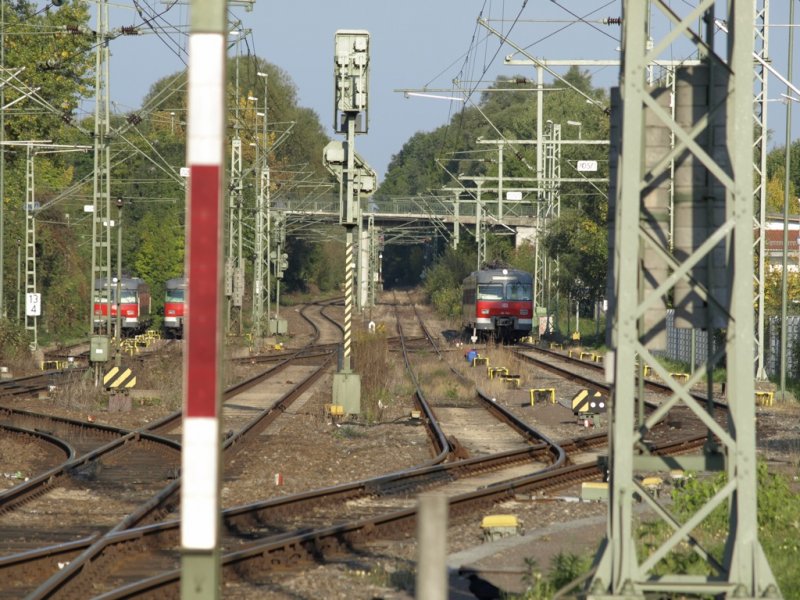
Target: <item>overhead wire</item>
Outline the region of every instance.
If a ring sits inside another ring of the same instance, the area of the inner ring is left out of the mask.
[[[484,77],[493,63],[503,46],[502,40],[489,61],[485,59],[488,42],[485,46],[483,70],[478,78],[471,74],[468,80],[476,82],[465,95],[461,89],[464,101],[457,124],[456,137],[463,129],[466,104],[471,101],[472,96],[481,84]],[[475,48],[479,29],[478,22],[487,10],[487,3],[484,2],[478,17],[464,62],[458,76],[454,80],[454,93],[457,89],[455,81],[464,79],[464,75],[472,61],[470,59]],[[452,114],[453,109],[452,104],[449,109],[447,124],[436,154],[440,157],[447,143],[450,132],[450,127],[453,119]],[[528,0],[523,0],[520,8],[508,29],[507,36],[513,30],[527,4]],[[503,0],[503,15],[505,10],[505,4]],[[488,40],[488,35],[483,38],[483,41]],[[477,105],[472,101],[473,106]]]
[[[597,26],[566,7],[556,0],[549,0],[554,4],[578,20],[577,21],[587,25],[593,29],[617,42],[621,41],[620,40]],[[602,10],[602,7],[585,15],[588,16],[599,10]],[[608,7],[608,4],[604,5]]]
[[[169,50],[186,66],[187,62],[183,55],[186,53],[184,48],[175,40],[170,35],[165,33],[169,40],[169,43],[163,38],[161,33],[154,27],[154,23],[163,18],[163,16],[177,4],[179,0],[173,0],[160,12],[155,12],[155,9],[148,5],[147,8],[151,10],[152,14],[145,15],[142,6],[138,0],[133,0],[133,4],[143,21],[142,25],[148,27],[165,46]]]

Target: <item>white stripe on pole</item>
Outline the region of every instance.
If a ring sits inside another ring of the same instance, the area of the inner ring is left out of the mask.
[[[192,165],[221,165],[223,160],[224,113],[223,108],[225,83],[222,76],[225,58],[224,37],[218,34],[198,34],[190,35],[189,46],[190,65],[188,82],[189,88],[189,99],[187,164]],[[191,68],[194,64],[201,67]]]
[[[216,522],[218,509],[216,488],[217,482],[212,470],[218,459],[219,433],[219,423],[217,418],[194,417],[185,419],[183,426],[181,513],[183,523],[190,525],[181,527],[181,543],[184,548],[201,549],[213,549],[216,545]]]

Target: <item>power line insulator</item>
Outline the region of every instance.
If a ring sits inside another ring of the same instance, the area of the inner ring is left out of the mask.
[[[622,17],[608,17],[603,19],[603,23],[607,25],[621,25],[622,23]]]

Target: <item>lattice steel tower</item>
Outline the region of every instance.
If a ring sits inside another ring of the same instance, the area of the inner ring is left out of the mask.
[[[106,333],[110,335],[111,327],[110,293],[111,285],[111,213],[110,190],[110,151],[109,144],[110,122],[109,92],[108,5],[107,0],[97,0],[97,33],[95,77],[94,173],[93,171],[92,264],[90,287],[92,294],[90,301],[89,334],[93,333],[94,323],[93,291],[96,279],[105,279],[106,287],[109,291],[109,307],[105,328]]]
[[[647,48],[649,2],[624,1],[623,61],[620,88],[622,106],[614,210],[614,310],[608,367],[613,376],[608,530],[587,593],[593,599],[643,598],[647,595],[685,594],[742,598],[781,597],[758,539],[754,387],[753,244],[753,41],[755,0],[701,1],[695,6],[668,6],[664,1],[652,1],[653,12],[669,21],[663,37]],[[673,291],[677,325],[725,332],[724,341],[685,382],[676,380],[653,355],[664,337],[650,334],[664,324],[645,317],[649,308]],[[660,500],[645,489],[636,474],[677,468],[727,472],[727,483],[684,523],[678,520]],[[709,437],[702,454],[664,459],[649,452],[648,434],[674,407],[685,406],[708,428]],[[703,61],[699,66],[680,68],[676,74],[675,118],[659,99],[664,90],[647,85],[648,65],[669,53],[676,38],[687,38]],[[665,541],[656,543],[645,557],[637,553],[634,510],[635,496],[639,496],[673,531]],[[694,535],[695,529],[719,506],[727,510],[728,527],[724,553],[714,557]],[[706,381],[707,394],[713,394],[712,375],[726,360],[728,419],[714,419],[712,403],[700,403],[689,394],[692,387]],[[675,161],[675,214],[674,249],[669,249],[656,226],[663,192],[662,183]],[[671,389],[671,397],[648,415],[643,409],[636,374],[647,364]],[[683,575],[671,570],[670,553],[685,542],[708,564],[710,575]],[[716,4],[729,29],[725,52],[719,54],[713,46]],[[665,128],[675,136],[674,147],[649,143],[652,129]],[[659,274],[645,286],[641,281],[647,272]],[[700,19],[702,31],[692,30]]]

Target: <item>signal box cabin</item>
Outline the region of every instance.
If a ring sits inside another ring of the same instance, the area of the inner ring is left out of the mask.
[[[485,269],[471,273],[462,283],[462,323],[467,335],[474,335],[485,338],[491,335],[494,339],[514,342],[531,332],[533,320],[533,294],[531,273],[513,269]]]
[[[187,283],[185,278],[175,278],[167,280],[165,285],[166,291],[164,307],[164,320],[163,325],[165,334],[169,337],[182,338],[184,329],[184,320],[186,316]]]
[[[104,329],[108,319],[109,307],[111,311],[112,329],[116,321],[118,308],[120,316],[122,332],[130,334],[142,331],[148,327],[151,321],[151,298],[149,286],[141,278],[122,278],[118,283],[115,277],[110,281],[104,278],[95,279],[94,294],[94,326],[96,330]],[[117,302],[117,295],[119,289],[119,302]]]

